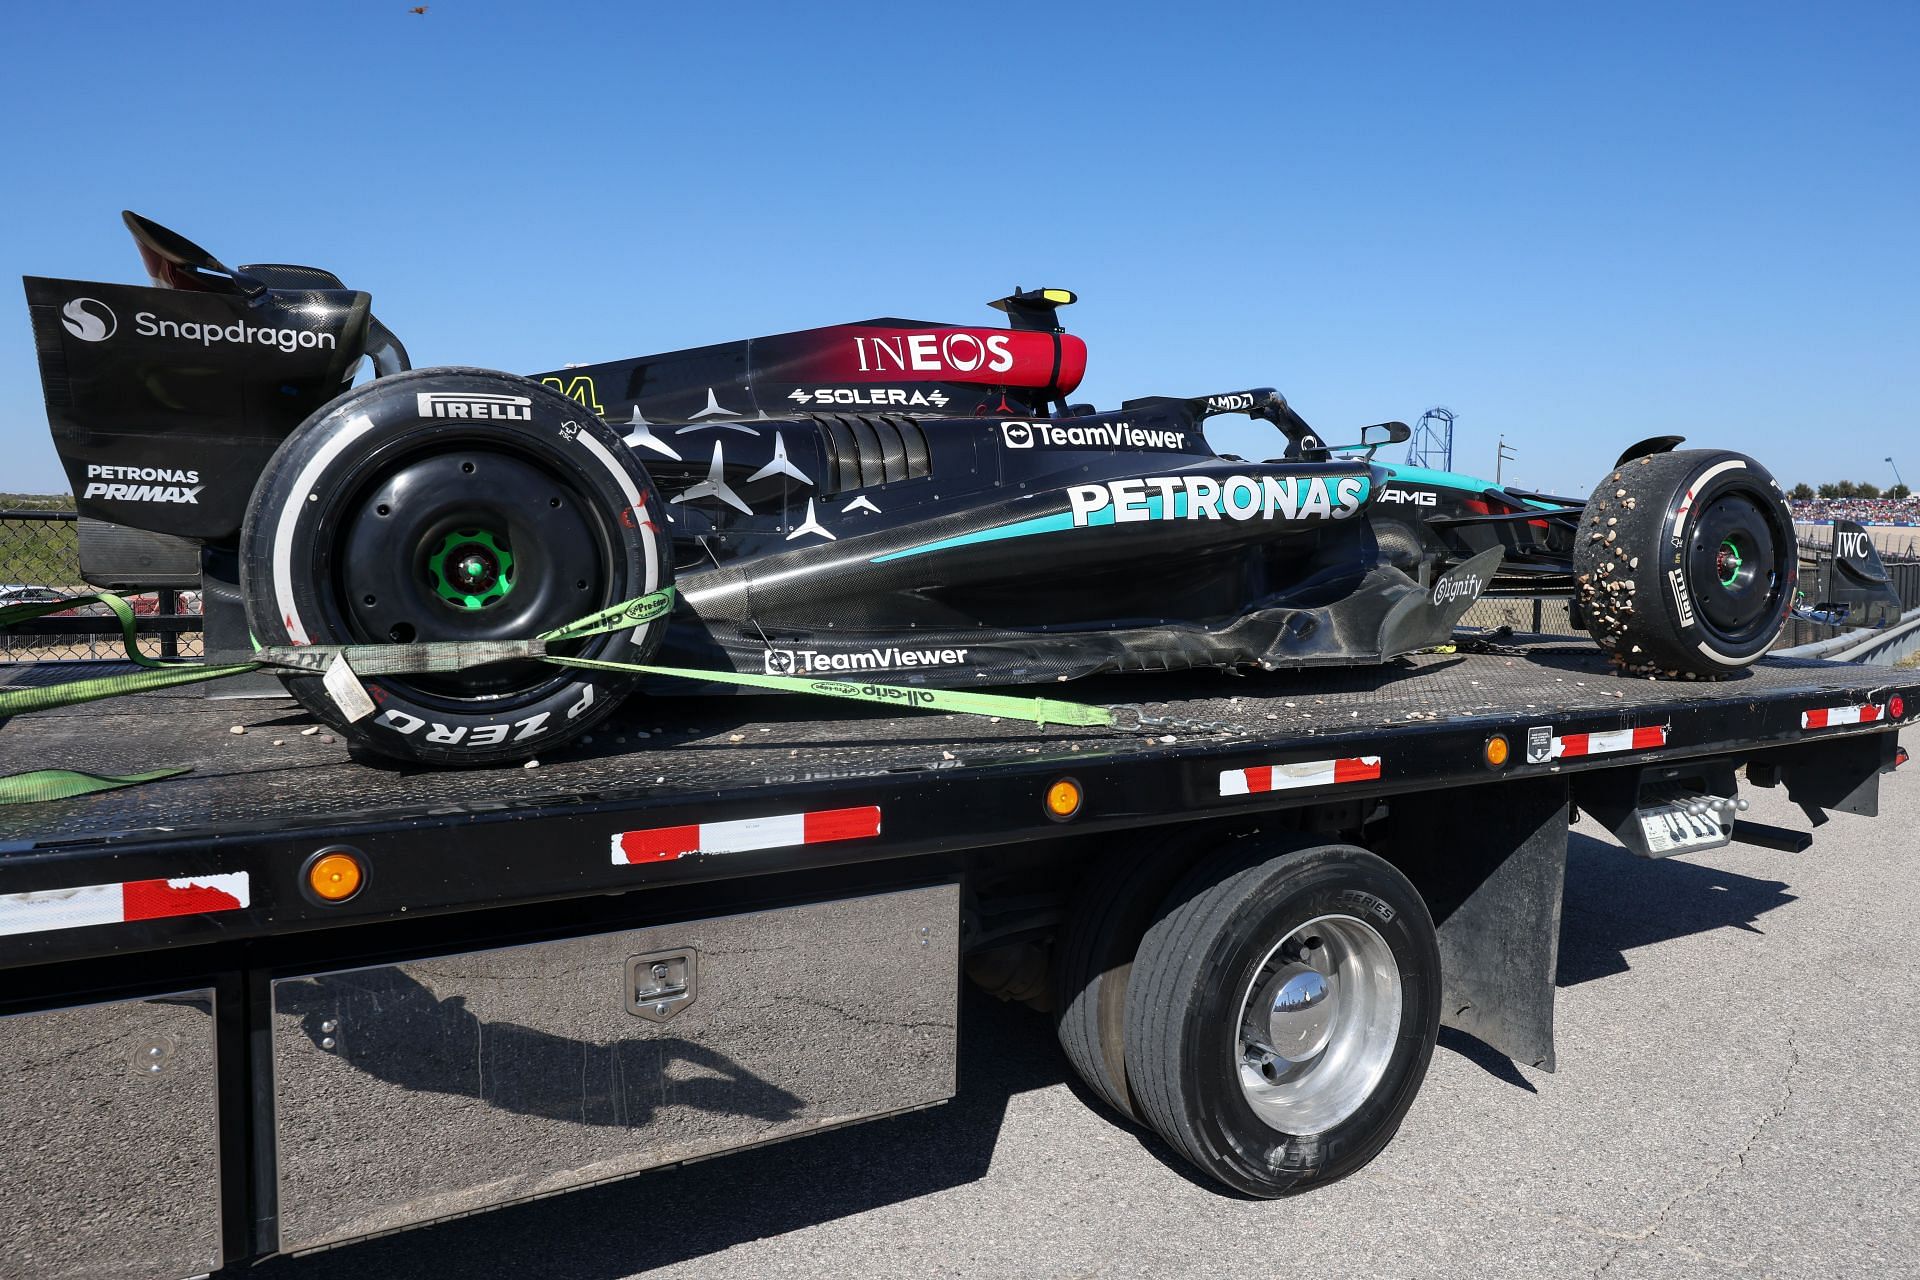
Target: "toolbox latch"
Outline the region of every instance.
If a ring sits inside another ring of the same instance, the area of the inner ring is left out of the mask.
[[[630,1013],[657,1023],[664,1023],[693,1002],[696,994],[697,951],[691,948],[649,953],[629,958],[627,974],[627,1006]]]

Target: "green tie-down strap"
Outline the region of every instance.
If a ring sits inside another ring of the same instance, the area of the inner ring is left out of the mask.
[[[91,774],[75,770],[50,769],[0,777],[0,805],[57,800],[135,785],[188,773],[186,768],[167,768],[139,774],[118,776]]]
[[[651,675],[830,697],[940,712],[951,712],[1027,721],[1042,725],[1110,726],[1116,723],[1114,713],[1106,708],[1047,699],[898,686],[621,663],[548,655],[543,660],[560,666]]]
[[[18,623],[96,603],[106,605],[117,617],[127,658],[144,667],[159,667],[167,664],[142,654],[135,643],[135,616],[132,607],[120,597],[108,592],[98,592],[47,602],[24,603],[0,607],[0,630],[5,630]]]
[[[259,664],[253,662],[213,666],[197,662],[163,661],[142,654],[136,642],[134,612],[125,600],[109,592],[97,592],[54,601],[0,607],[0,631],[39,617],[97,603],[109,607],[119,622],[125,658],[147,670],[110,676],[85,678],[56,685],[0,689],[0,717],[74,705],[107,698],[208,681],[256,670]]]
[[[547,653],[547,642],[577,639],[639,625],[671,613],[675,590],[668,587],[594,613],[528,641],[428,642],[401,645],[283,646],[259,649],[250,662],[214,666],[152,659],[137,650],[132,609],[119,596],[102,592],[51,602],[0,607],[0,628],[93,602],[105,604],[119,618],[126,658],[147,670],[20,689],[0,689],[0,718],[213,680],[262,669],[322,675],[341,662],[350,676],[451,672],[499,661],[533,659],[564,667],[682,679],[828,697],[905,708],[1019,720],[1039,725],[1112,726],[1121,723],[1112,709],[1056,700],[960,691],[611,662]],[[61,798],[185,773],[175,769],[119,778],[102,778],[55,769],[0,779],[0,803]]]

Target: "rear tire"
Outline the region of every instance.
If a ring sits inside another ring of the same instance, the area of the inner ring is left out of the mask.
[[[263,646],[528,639],[610,605],[657,590],[670,580],[671,558],[650,479],[616,433],[558,392],[517,377],[480,369],[438,368],[381,378],[347,392],[300,425],[279,448],[256,484],[242,536],[241,570],[250,628]],[[440,765],[473,765],[525,758],[578,736],[614,709],[629,680],[524,661],[492,664],[451,674],[364,677],[376,714],[350,724],[316,676],[283,676],[290,694],[357,745],[394,757]],[[560,646],[568,654],[618,662],[644,662],[660,642],[665,618]]]
[[[1110,855],[1095,855],[1077,888],[1057,945],[1054,959],[1056,1030],[1060,1044],[1082,1080],[1116,1111],[1137,1122],[1141,1117],[1127,1084],[1124,1047],[1127,994],[1135,954],[1144,933],[1169,889],[1190,868],[1190,855],[1198,845],[1219,835],[1201,827],[1172,832],[1152,831]]]
[[[1343,1177],[1369,1162],[1393,1137],[1424,1079],[1437,1035],[1441,999],[1438,947],[1425,903],[1405,877],[1378,856],[1348,845],[1312,845],[1296,837],[1221,851],[1175,886],[1143,938],[1133,963],[1126,1017],[1126,1077],[1145,1120],[1204,1173],[1248,1195],[1271,1198]]]
[[[1758,462],[1737,453],[1691,450],[1643,456],[1618,465],[1589,499],[1577,536],[1574,560],[1579,605],[1589,631],[1614,660],[1634,674],[1722,677],[1753,663],[1770,648],[1792,604],[1797,576],[1797,538],[1778,483]]]

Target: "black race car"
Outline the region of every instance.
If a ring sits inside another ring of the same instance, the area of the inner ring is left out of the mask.
[[[239,602],[258,645],[529,639],[579,616],[678,584],[673,613],[555,648],[593,659],[786,676],[856,677],[890,685],[1008,686],[1113,672],[1370,664],[1447,641],[1464,611],[1486,591],[1569,594],[1599,641],[1630,669],[1694,676],[1729,673],[1765,651],[1795,596],[1795,535],[1776,483],[1753,459],[1652,440],[1631,450],[1583,503],[1375,461],[1377,448],[1409,437],[1403,423],[1382,423],[1329,445],[1273,389],[1130,400],[1109,412],[1070,402],[1088,353],[1056,320],[1068,292],[1026,289],[999,300],[1004,329],[886,318],[520,377],[475,368],[410,369],[404,346],[371,314],[369,298],[316,267],[226,266],[182,237],[128,212],[152,287],[26,280],[51,424],[84,521],[83,572],[100,586],[206,585],[209,634]],[[526,756],[586,730],[632,688],[633,676],[509,661],[456,672],[368,678],[372,712],[351,720],[313,674],[287,677],[293,695],[365,746],[402,757],[461,764]],[[1207,420],[1226,413],[1272,423],[1279,457],[1257,462],[1209,446]]]

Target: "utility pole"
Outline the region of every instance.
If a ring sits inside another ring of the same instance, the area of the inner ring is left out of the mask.
[[[1515,459],[1516,451],[1505,444],[1504,439],[1504,433],[1499,439],[1496,457],[1496,486],[1502,482],[1502,470],[1504,461]]]

